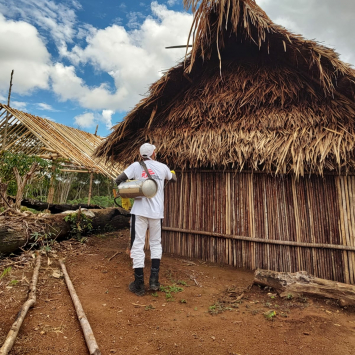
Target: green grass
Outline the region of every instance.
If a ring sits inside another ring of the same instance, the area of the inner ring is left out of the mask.
[[[216,315],[228,310],[230,311],[233,309],[230,307],[228,307],[222,302],[217,301],[216,303],[210,306],[209,307],[208,312],[212,315]]]
[[[6,267],[0,276],[0,280],[3,278],[7,277],[10,273],[12,269],[13,268],[9,267],[7,269]]]
[[[268,311],[264,313],[264,317],[268,320],[273,320],[276,315],[276,312],[273,310],[269,310],[271,311]]]
[[[165,293],[166,300],[168,301],[172,301],[174,300],[172,294],[173,293],[178,293],[183,291],[184,290],[183,288],[178,286],[175,284],[171,285],[165,286],[160,286],[160,291]]]

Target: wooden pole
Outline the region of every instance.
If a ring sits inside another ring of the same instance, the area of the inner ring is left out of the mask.
[[[253,243],[258,243],[279,245],[309,248],[329,249],[351,251],[355,251],[355,246],[340,245],[317,243],[312,243],[298,242],[278,240],[257,238],[253,238],[245,236],[230,235],[219,233],[201,231],[181,229],[182,228],[162,227],[162,231],[175,232],[186,234],[191,234],[221,238],[232,239],[250,242]]]
[[[7,134],[8,125],[8,121],[9,115],[7,111],[6,118],[5,129],[4,134],[2,148],[2,150],[5,150],[6,146]],[[10,100],[11,94],[12,82],[14,70],[13,69],[11,73],[10,84],[8,98],[8,100],[7,105],[10,106]]]
[[[90,205],[92,192],[92,186],[93,178],[93,174],[91,171],[90,178],[89,192],[88,199],[88,205]]]
[[[16,339],[18,333],[25,317],[28,311],[36,302],[36,286],[37,284],[39,271],[41,263],[41,257],[37,252],[37,259],[35,268],[33,274],[32,281],[30,285],[30,291],[29,296],[27,300],[23,305],[18,315],[16,320],[13,324],[9,332],[5,341],[0,350],[0,355],[7,355],[11,350]]]
[[[98,127],[99,125],[96,126],[95,134],[93,135],[97,136]]]
[[[101,355],[98,345],[95,338],[91,327],[88,321],[85,313],[83,309],[80,301],[77,295],[73,285],[68,274],[65,266],[62,260],[59,260],[64,276],[67,286],[75,308],[79,321],[83,331],[84,335],[89,351],[90,355]]]
[[[87,170],[80,170],[64,169],[60,169],[61,172],[66,172],[81,173],[87,173],[91,171]]]

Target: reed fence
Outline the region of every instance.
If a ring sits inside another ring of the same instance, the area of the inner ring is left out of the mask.
[[[178,183],[166,185],[165,210],[162,238],[164,251],[188,257],[250,269],[260,268],[288,272],[304,270],[318,277],[346,283],[355,284],[355,176],[324,175],[324,177],[314,176],[296,179],[290,175],[276,177],[264,174],[206,171],[188,171],[178,175]]]

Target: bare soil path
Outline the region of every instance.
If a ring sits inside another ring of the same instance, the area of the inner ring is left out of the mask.
[[[87,244],[62,243],[62,248],[43,260],[39,279],[37,303],[28,314],[10,355],[39,354],[67,354],[84,355],[88,353],[72,302],[63,279],[55,272],[60,268],[56,258],[65,256],[67,269],[93,330],[102,354],[235,354],[243,355],[286,354],[316,355],[321,354],[354,354],[355,344],[355,310],[341,308],[332,302],[310,298],[282,300],[270,292],[254,286],[248,289],[253,279],[253,272],[165,255],[161,265],[161,281],[166,290],[153,293],[149,290],[144,297],[138,297],[128,291],[128,285],[132,278],[131,261],[125,252],[128,242],[128,230],[90,238]],[[31,279],[32,269],[13,269],[11,274],[0,280],[0,345],[4,340],[20,308],[27,296],[27,280]],[[147,267],[146,282],[149,277]],[[109,260],[117,252],[116,256]]]

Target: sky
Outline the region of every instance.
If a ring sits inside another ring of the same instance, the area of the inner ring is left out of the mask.
[[[99,124],[98,135],[107,136],[111,131],[112,126],[121,121],[125,116],[146,94],[150,85],[161,77],[163,72],[183,60],[185,49],[164,49],[168,46],[186,44],[189,30],[192,22],[192,13],[184,10],[181,0],[60,0],[0,0],[0,102],[7,104],[8,92],[11,70],[15,69],[10,106],[26,112],[93,133]],[[355,64],[355,37],[352,32],[355,18],[355,0],[255,0],[273,21],[308,39],[313,39],[335,49],[346,63]]]

